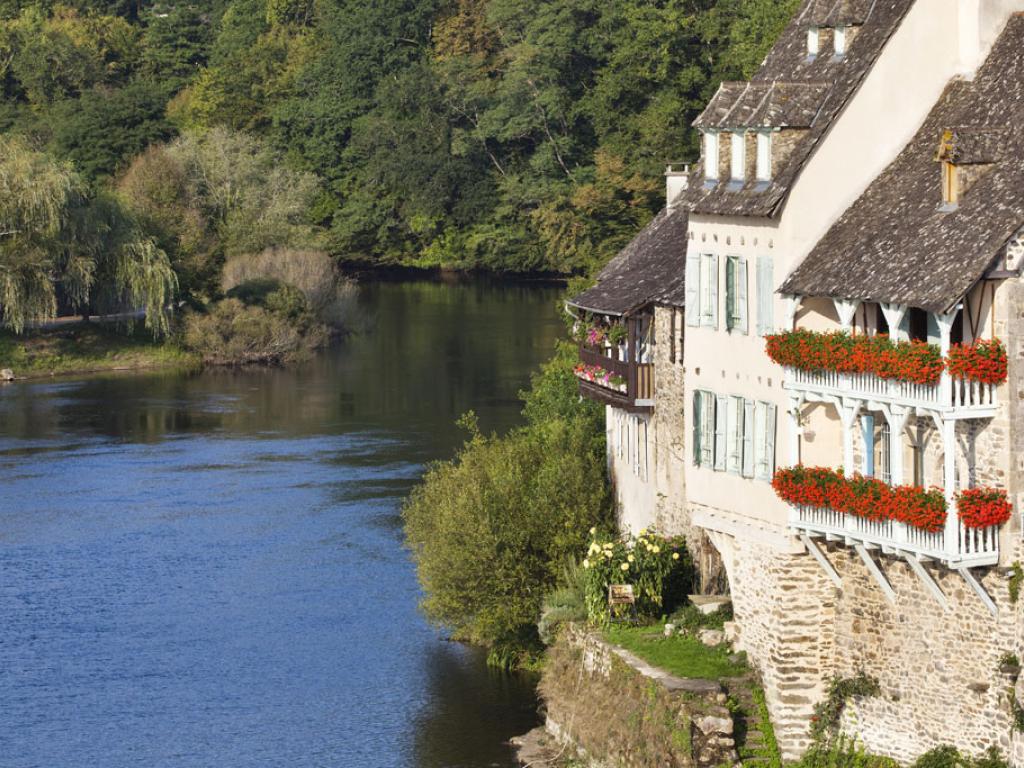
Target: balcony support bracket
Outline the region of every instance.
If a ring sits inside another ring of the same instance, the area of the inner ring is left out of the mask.
[[[895,604],[895,592],[886,577],[865,547],[861,544],[855,544],[855,549],[867,568],[878,584],[886,598],[891,604]]]
[[[911,555],[906,554],[905,559],[927,590],[944,610],[950,610],[949,601],[931,575],[917,558]]]
[[[978,596],[989,611],[991,615],[996,616],[998,612],[998,608],[986,591],[983,586],[970,571],[967,567],[956,568],[962,577]]]
[[[854,299],[832,299],[837,312],[841,326],[844,331],[849,331],[852,327],[854,317],[861,302]]]
[[[800,535],[800,539],[804,544],[807,550],[818,563],[824,571],[828,578],[833,582],[837,589],[842,589],[842,581],[840,576],[826,556],[820,549],[817,544],[805,533]]]

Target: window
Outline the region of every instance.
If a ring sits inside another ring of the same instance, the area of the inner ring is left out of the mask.
[[[746,134],[740,130],[732,134],[731,139],[731,180],[741,182],[745,180],[746,176]]]
[[[943,202],[944,206],[953,207],[958,205],[959,201],[959,180],[956,165],[947,161],[943,161],[941,166],[942,170],[942,182]]]
[[[686,310],[687,324],[694,327],[699,326],[717,328],[718,306],[718,256],[713,254],[688,254],[686,265]]]
[[[774,292],[773,263],[771,257],[761,255],[757,260],[757,331],[759,335],[764,336],[774,332],[773,309]]]
[[[844,56],[846,52],[847,34],[846,26],[837,26],[834,30],[834,50],[835,56],[840,58]]]
[[[876,449],[875,436],[875,422],[873,414],[863,414],[861,418],[862,432],[864,444],[863,465],[862,472],[865,477],[875,477],[875,453]]]
[[[726,262],[726,326],[728,331],[736,331],[743,334],[747,334],[747,264],[744,258],[737,256],[728,256]]]
[[[770,131],[761,131],[757,133],[757,140],[756,177],[758,181],[766,182],[771,180],[771,139],[772,135]]]
[[[649,448],[649,432],[648,421],[640,416],[613,410],[611,433],[611,453],[623,462],[619,466],[628,466],[634,475],[643,481],[648,480]]]
[[[705,179],[712,181],[718,181],[720,177],[719,172],[720,159],[719,154],[719,135],[715,132],[709,131],[704,133],[704,161]]]
[[[702,390],[696,390],[693,401],[693,459],[696,466],[763,480],[771,481],[775,467],[776,406],[766,402],[757,402],[736,396],[725,396]]]
[[[876,464],[878,471],[878,478],[887,484],[892,484],[892,449],[891,430],[887,422],[881,426],[876,447]]]
[[[816,27],[811,27],[808,31],[808,56],[812,58],[816,57],[819,53],[820,39],[819,29]]]

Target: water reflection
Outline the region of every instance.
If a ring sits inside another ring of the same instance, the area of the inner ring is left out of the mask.
[[[462,438],[451,422],[463,411],[476,408],[485,429],[505,429],[519,419],[516,395],[561,330],[554,308],[556,289],[477,282],[466,286],[418,283],[369,285],[360,297],[369,331],[303,367],[287,371],[219,371],[197,375],[151,374],[15,385],[0,388],[0,666],[0,762],[5,766],[78,765],[101,766],[484,766],[509,764],[502,741],[531,725],[535,717],[530,681],[490,675],[476,652],[442,640],[417,614],[415,575],[401,547],[399,504],[428,461],[450,455]]]

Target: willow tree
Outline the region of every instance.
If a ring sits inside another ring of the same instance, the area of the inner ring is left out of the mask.
[[[0,316],[4,326],[21,333],[28,322],[56,315],[58,291],[62,291],[74,308],[96,307],[102,311],[145,308],[147,325],[157,336],[168,331],[168,308],[176,287],[176,278],[167,258],[116,203],[104,197],[90,200],[80,179],[68,164],[57,162],[13,138],[0,136]]]

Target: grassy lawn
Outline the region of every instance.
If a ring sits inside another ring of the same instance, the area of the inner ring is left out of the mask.
[[[745,664],[730,661],[727,646],[712,648],[706,646],[697,639],[689,636],[675,636],[668,638],[663,636],[663,625],[643,627],[612,627],[604,632],[607,640],[630,651],[650,664],[663,669],[679,677],[713,679],[742,676],[747,670]]]
[[[35,332],[20,336],[5,331],[0,333],[0,369],[10,368],[18,378],[80,373],[96,371],[160,367],[187,367],[197,365],[197,358],[170,343],[157,342],[143,329],[139,328],[131,335],[95,325],[83,324],[49,331]]]

